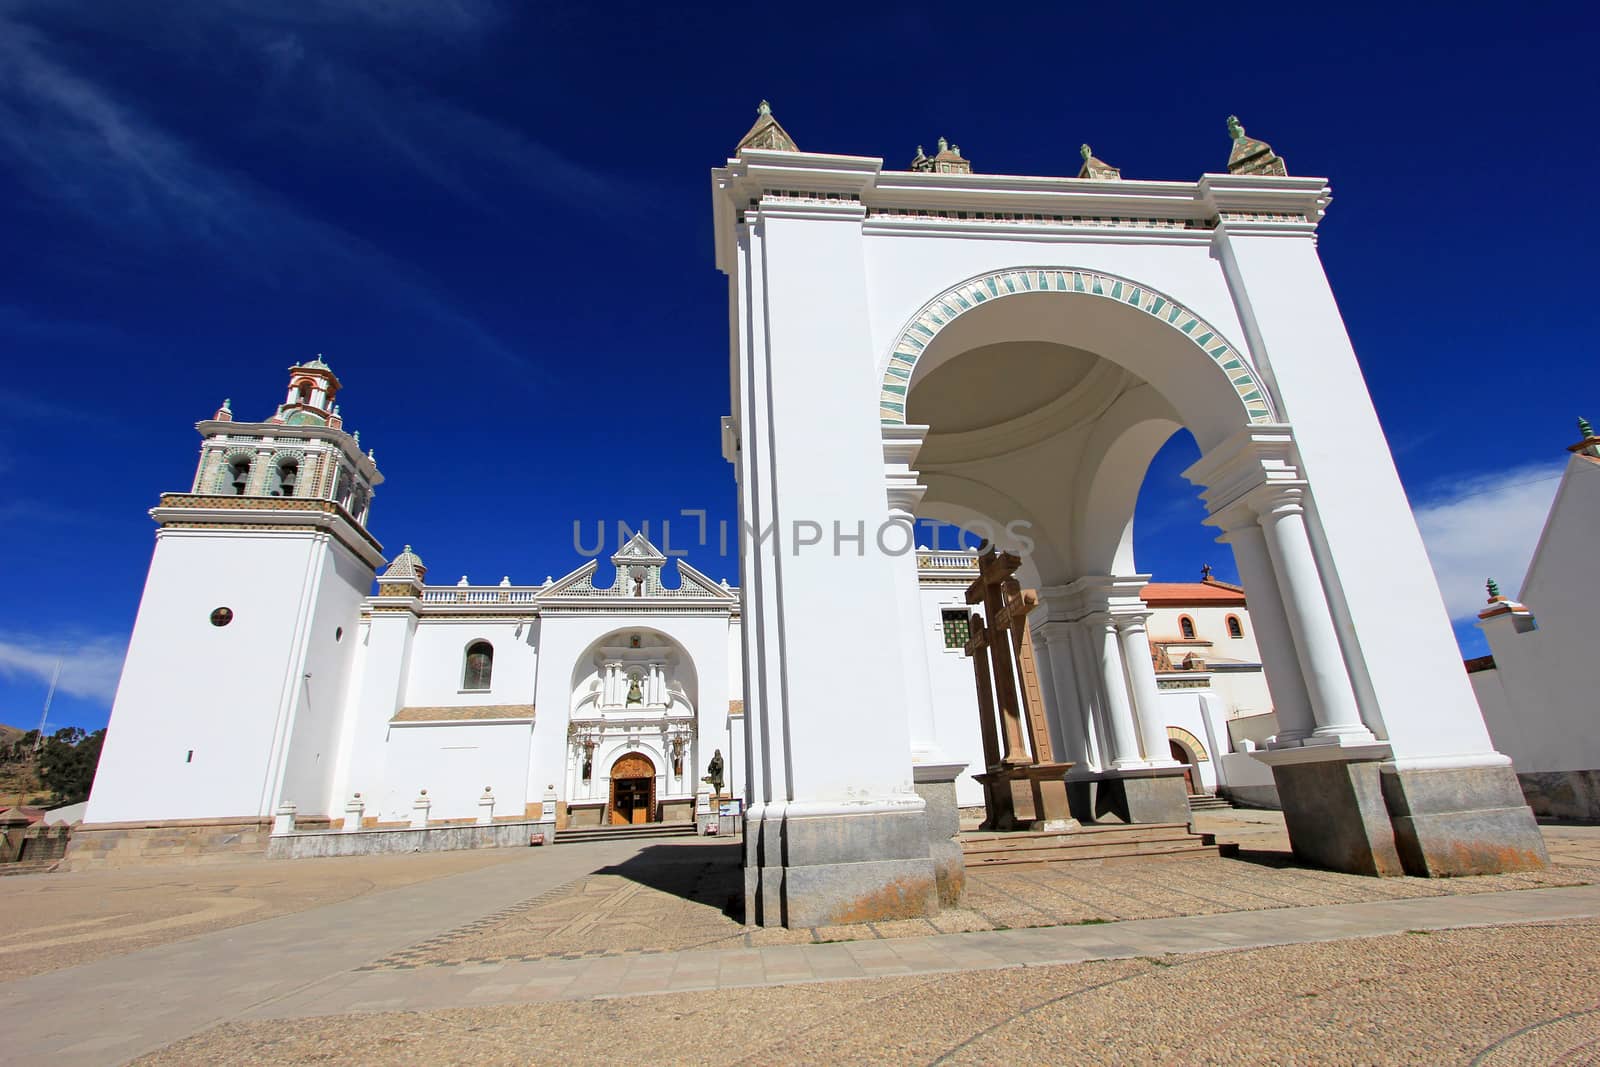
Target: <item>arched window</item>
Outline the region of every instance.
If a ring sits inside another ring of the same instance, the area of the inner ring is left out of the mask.
[[[311,381],[301,381],[296,388],[296,394],[297,402],[303,404],[309,404],[313,388]]]
[[[273,470],[273,484],[270,494],[275,497],[294,497],[299,475],[299,463],[297,459],[289,458],[283,460],[276,464]]]
[[[466,648],[462,689],[467,690],[490,690],[493,662],[493,646],[487,641],[475,641]]]
[[[1226,620],[1229,637],[1237,639],[1242,638],[1244,634],[1241,620],[1236,615],[1229,615]]]
[[[229,485],[234,495],[245,496],[248,486],[251,466],[250,459],[241,457],[231,461],[229,468]]]
[[[1196,631],[1194,623],[1192,619],[1186,615],[1180,617],[1179,624],[1182,637],[1186,640],[1194,640],[1196,635]]]

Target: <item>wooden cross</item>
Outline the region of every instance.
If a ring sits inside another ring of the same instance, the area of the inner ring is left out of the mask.
[[[969,604],[982,604],[988,621],[984,631],[984,647],[988,648],[994,693],[1004,736],[1004,754],[990,765],[1022,766],[1034,763],[1023,736],[1022,710],[1011,649],[1011,617],[1014,612],[1025,628],[1027,610],[1021,597],[1009,598],[1004,588],[1008,580],[1015,586],[1013,575],[1021,563],[1020,557],[1008,552],[998,552],[992,547],[979,558],[979,576],[966,591],[965,598]],[[975,670],[979,675],[980,709],[986,724],[992,722],[993,711],[984,711],[985,674],[974,654]],[[980,629],[974,615],[973,633]]]

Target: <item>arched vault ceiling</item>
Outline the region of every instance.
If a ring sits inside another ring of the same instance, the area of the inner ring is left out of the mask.
[[[956,434],[988,428],[1042,409],[1081,385],[1100,358],[1093,353],[1063,345],[1039,342],[1014,341],[979,346],[945,363],[918,382],[908,398],[908,422],[928,425],[940,434]]]
[[[917,460],[926,468],[1010,455],[1097,420],[1124,392],[1141,384],[1135,377],[1109,361],[1082,350],[1045,342],[1014,342],[974,348],[940,366],[912,389],[908,402],[916,423],[931,427]],[[924,405],[924,387],[933,386]]]

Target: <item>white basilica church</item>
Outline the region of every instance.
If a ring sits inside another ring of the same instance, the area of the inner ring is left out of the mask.
[[[286,399],[265,422],[238,422],[229,402],[197,427],[204,440],[190,493],[166,493],[155,510],[157,544],[86,821],[90,838],[116,828],[124,859],[141,851],[139,830],[178,831],[199,842],[260,844],[254,829],[282,811],[300,828],[379,829],[553,821],[558,828],[692,820],[719,799],[743,797],[743,696],[739,591],[661,553],[642,532],[633,532],[610,558],[616,577],[597,586],[598,559],[537,585],[428,584],[425,562],[408,544],[387,563],[366,525],[373,495],[383,478],[334,403],[342,384],[321,357],[292,367]],[[1143,593],[1152,613],[1151,665],[1162,681],[1171,755],[1190,768],[1190,792],[1228,791],[1230,754],[1242,735],[1271,733],[1275,725],[1241,590],[1207,578],[1200,583],[1148,584]],[[969,625],[963,592],[976,574],[973,552],[919,551],[922,603],[917,627],[927,643],[939,735],[978,772],[982,762],[972,669],[962,648]],[[1234,758],[1234,793],[1245,798],[1267,778]],[[956,783],[961,806],[982,807],[982,788],[969,773]],[[721,761],[721,797],[703,780],[713,757]],[[262,574],[293,575],[298,581],[262,582]]]
[[[805,926],[933,914],[961,897],[968,848],[959,810],[983,804],[986,833],[1043,835],[1027,847],[1066,848],[1129,823],[1185,827],[1197,792],[1280,806],[1299,861],[1363,875],[1452,876],[1543,867],[1548,855],[1511,761],[1488,731],[1316,244],[1332,196],[1325,178],[1290,176],[1285,160],[1231,117],[1225,167],[1185,181],[1129,179],[1083,146],[1076,176],[984,174],[948,142],[899,171],[877,158],[802,150],[764,104],[731,158],[711,172],[715,265],[728,279],[731,400],[721,439],[739,499],[740,588],[721,585],[635,536],[616,546],[614,581],[597,583],[598,560],[537,586],[433,585],[417,552],[386,557],[366,524],[380,473],[333,403],[341,383],[320,359],[292,367],[286,399],[266,422],[235,422],[227,404],[198,426],[204,444],[191,491],[160,498],[156,547],[90,802],[69,860],[255,848],[282,855],[508,844],[604,823],[711,821],[712,811],[740,807],[746,922]],[[1202,454],[1186,472],[1244,581],[1154,586],[1135,562],[1132,514],[1152,456],[1182,428]],[[914,524],[926,518],[991,532],[983,556],[914,551]],[[842,603],[877,627],[874,639],[840,639]]]

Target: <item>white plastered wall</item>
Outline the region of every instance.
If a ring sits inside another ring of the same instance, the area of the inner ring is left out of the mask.
[[[159,532],[85,821],[97,823],[146,820],[267,817],[275,806],[303,679],[309,636],[320,632],[332,647],[317,649],[316,664],[334,688],[353,655],[358,615],[341,585],[353,576],[330,562],[329,553],[346,551],[325,534],[293,531],[211,531],[165,529]],[[209,616],[219,606],[233,610],[227,626],[212,626]],[[313,714],[308,736],[321,738],[328,721]],[[333,643],[331,631],[343,624],[345,641]],[[324,603],[316,599],[318,587],[327,585],[330,595]]]

